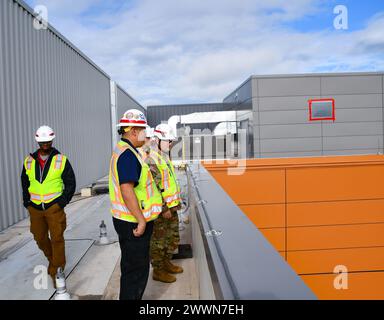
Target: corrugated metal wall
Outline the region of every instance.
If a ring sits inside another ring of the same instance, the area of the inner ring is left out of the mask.
[[[93,182],[108,173],[108,165],[111,153],[111,138],[110,78],[55,30],[51,27],[47,30],[34,30],[31,9],[24,4],[9,0],[0,0],[0,126],[2,138],[0,140],[0,231],[26,217],[28,212],[22,207],[22,196],[20,178],[23,160],[28,153],[38,148],[34,138],[35,130],[41,125],[46,124],[53,127],[57,136],[55,147],[68,156],[76,174],[78,189]]]
[[[347,73],[345,74],[318,74],[253,77],[252,91],[254,112],[255,157],[277,157],[362,154],[374,154],[378,152],[383,152],[383,92],[383,73]],[[309,122],[308,100],[318,98],[335,98],[336,121],[321,121]]]
[[[127,93],[127,92],[118,85],[116,86],[117,90],[116,92],[117,94],[117,116],[119,120],[123,115],[126,110],[130,109],[137,109],[142,111],[146,114],[146,111],[144,107]]]
[[[225,98],[224,97],[223,103],[226,105],[230,105],[237,106],[236,109],[241,110],[248,109],[252,109],[252,77],[250,77],[244,82],[235,90]]]
[[[143,111],[146,115],[146,109],[138,102],[133,98],[123,89],[117,84],[113,81],[111,81],[110,91],[111,93],[111,106],[112,128],[112,144],[114,147],[120,138],[119,134],[117,132],[118,130],[116,126],[119,122],[120,119],[127,110],[132,109],[137,109]]]

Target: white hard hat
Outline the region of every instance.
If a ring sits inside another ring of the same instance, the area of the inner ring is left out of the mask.
[[[125,112],[123,116],[120,120],[120,123],[116,126],[119,127],[127,127],[129,126],[134,127],[132,126],[139,127],[147,127],[147,121],[145,116],[144,113],[139,110],[135,109],[130,109]]]
[[[49,142],[54,140],[55,136],[55,134],[53,130],[49,126],[43,125],[45,126],[42,126],[36,131],[35,138],[37,142]]]
[[[154,137],[154,129],[150,127],[147,127],[146,130],[146,138],[150,138]]]
[[[161,140],[172,140],[172,141],[176,140],[176,137],[172,131],[171,127],[167,124],[160,124],[158,125],[157,125],[154,131],[154,135],[160,139]]]

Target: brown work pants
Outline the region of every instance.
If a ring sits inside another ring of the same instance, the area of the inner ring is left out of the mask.
[[[55,275],[59,266],[64,270],[66,261],[65,256],[65,251],[64,232],[66,228],[66,215],[63,209],[58,204],[54,204],[46,210],[42,211],[29,206],[28,209],[30,216],[30,223],[31,221],[30,230],[38,246],[43,252],[49,261],[48,272],[51,276]]]

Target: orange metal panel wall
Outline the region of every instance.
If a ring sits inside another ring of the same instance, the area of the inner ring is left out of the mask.
[[[284,170],[273,170],[275,169],[267,170],[256,170],[246,171],[246,174],[242,175],[227,175],[226,169],[218,171],[212,171],[211,173],[217,181],[219,183],[224,186],[226,191],[238,205],[247,204],[262,204],[285,203],[285,174]]]
[[[339,299],[369,299],[374,300],[383,299],[384,276],[384,272],[376,272],[372,273],[368,272],[364,272],[360,273],[350,273],[348,277],[348,289],[344,289],[336,290],[333,285],[335,275],[323,274],[309,276],[307,275],[301,277],[307,285],[312,289],[319,299],[330,299],[334,300]]]
[[[320,299],[384,299],[384,290],[380,290],[384,283],[384,156],[366,156],[324,157],[277,159],[249,159],[243,175],[227,175],[227,165],[205,165],[212,175],[271,243],[290,264]],[[336,290],[333,283],[337,275],[333,271],[338,264],[348,268],[348,289]]]
[[[287,205],[287,223],[289,227],[307,226],[314,225],[337,225],[350,224],[377,223],[384,222],[384,200],[370,199],[372,200],[331,201],[330,202],[300,203],[291,203]]]
[[[335,266],[340,265],[348,266],[348,270],[351,272],[366,271],[378,271],[383,270],[384,260],[384,247],[372,247],[370,248],[333,249],[325,250],[299,251],[287,253],[288,260],[291,266],[295,269],[298,274],[330,273],[334,273]]]
[[[238,205],[242,211],[246,214],[259,229],[264,228],[285,228],[285,204],[270,204],[268,205]]]
[[[329,201],[335,200],[372,199],[384,198],[383,180],[379,179],[384,177],[384,166],[372,165],[346,166],[330,167],[317,167],[291,168],[287,170],[287,202],[291,203],[298,202]]]

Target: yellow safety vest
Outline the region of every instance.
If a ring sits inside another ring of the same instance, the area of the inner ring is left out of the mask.
[[[30,196],[31,201],[35,204],[39,205],[43,203],[49,203],[62,195],[64,187],[62,176],[67,158],[63,154],[58,154],[53,156],[48,173],[45,179],[42,183],[36,179],[35,172],[36,164],[36,160],[31,156],[26,157],[24,164],[25,169],[27,175],[29,179],[30,185],[28,189]]]
[[[156,219],[162,210],[162,200],[161,195],[156,186],[148,165],[144,162],[138,153],[127,143],[123,141],[120,141],[115,148],[110,162],[109,185],[109,192],[111,204],[111,212],[114,217],[118,219],[134,223],[138,222],[137,220],[127,207],[123,199],[120,187],[117,165],[118,160],[121,154],[128,149],[132,151],[135,156],[136,156],[142,167],[138,184],[134,189],[140,208],[146,221],[151,221]]]
[[[155,151],[151,150],[150,155],[154,161],[157,167],[161,174],[161,182],[162,196],[168,207],[171,208],[176,206],[180,204],[181,199],[180,198],[180,188],[177,182],[175,173],[174,168],[171,161],[166,161],[163,156],[159,153]]]

